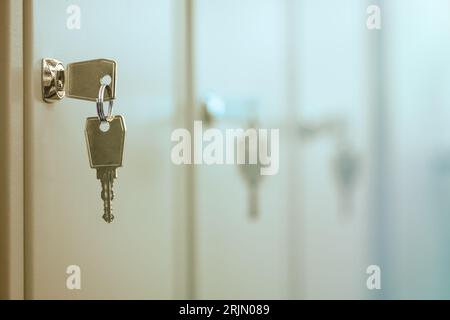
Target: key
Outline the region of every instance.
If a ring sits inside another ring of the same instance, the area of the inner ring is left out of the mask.
[[[241,167],[241,171],[248,186],[249,198],[249,204],[248,206],[249,210],[249,214],[251,218],[257,218],[259,213],[259,204],[258,193],[259,185],[261,177],[260,174],[260,170],[261,166],[258,164],[242,164]]]
[[[241,173],[248,187],[248,209],[250,218],[255,219],[259,216],[259,187],[261,180],[261,175],[260,171],[262,166],[258,158],[255,163],[250,163],[250,153],[257,153],[258,149],[257,145],[251,145],[247,143],[244,137],[240,142],[242,147],[244,148],[246,157],[249,160],[244,164],[239,165]]]
[[[109,123],[109,130],[103,131],[100,127],[101,121],[96,117],[87,118],[85,131],[89,158],[91,168],[97,169],[97,178],[101,183],[101,196],[104,206],[104,211],[103,218],[107,223],[111,223],[114,219],[112,212],[112,202],[114,198],[113,183],[117,176],[117,168],[122,166],[123,153],[125,136],[126,129],[124,120],[122,116],[114,116]]]

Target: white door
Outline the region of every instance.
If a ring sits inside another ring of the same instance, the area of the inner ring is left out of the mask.
[[[179,173],[170,161],[170,133],[176,122],[176,88],[174,64],[176,60],[174,20],[180,3],[175,1],[123,0],[74,1],[25,1],[25,32],[26,104],[25,108],[26,224],[26,297],[35,299],[50,298],[173,298],[183,296],[182,261],[183,239],[179,239],[182,211],[172,200],[180,196]],[[84,134],[85,118],[96,115],[95,103],[67,98],[55,104],[44,103],[41,96],[41,58],[55,58],[65,63],[101,58],[114,59],[118,65],[115,113],[125,116],[127,130],[123,165],[114,184],[115,192],[114,206],[115,221],[109,225],[103,221],[99,182],[94,171],[89,166]],[[67,290],[66,285],[66,270],[71,264],[81,267],[81,290]],[[80,20],[79,30],[76,25],[78,12]]]
[[[288,194],[287,189],[289,170],[286,166],[286,156],[281,152],[279,171],[277,175],[261,177],[257,193],[256,217],[252,217],[251,191],[240,167],[235,165],[213,166],[199,166],[196,170],[197,204],[196,243],[196,265],[197,283],[196,291],[199,298],[252,298],[277,299],[289,297],[289,281],[287,215]],[[200,106],[212,95],[225,104],[225,112],[212,115],[212,126],[223,130],[227,129],[255,127],[280,129],[280,142],[284,138],[288,104],[286,95],[287,79],[285,66],[286,46],[285,3],[277,0],[263,1],[249,0],[244,1],[200,0],[195,2],[195,63],[196,95]],[[280,143],[280,150],[285,150],[286,144]]]
[[[373,186],[373,144],[374,124],[372,94],[372,70],[373,58],[370,49],[371,34],[365,23],[367,5],[363,2],[349,1],[308,0],[294,6],[295,53],[296,63],[294,71],[297,76],[294,87],[296,114],[301,130],[299,137],[296,169],[299,173],[297,206],[296,213],[301,216],[301,231],[295,239],[299,252],[296,260],[303,273],[299,280],[299,294],[309,298],[359,298],[370,297],[366,285],[366,268],[372,264],[378,264],[370,241],[374,232],[372,224],[373,218],[372,198]]]
[[[444,0],[430,2],[397,0],[386,2],[384,10],[389,13],[385,23],[384,52],[384,68],[387,72],[384,88],[387,102],[385,112],[386,120],[385,130],[390,136],[384,148],[388,151],[385,156],[388,174],[384,178],[386,188],[384,198],[386,203],[383,215],[383,224],[380,229],[380,238],[387,239],[384,243],[384,257],[387,267],[386,282],[387,298],[414,299],[449,299],[450,285],[448,274],[450,258],[448,249],[449,237],[449,171],[450,159],[449,154],[450,132],[448,127],[450,95],[448,90],[450,79],[449,2]]]

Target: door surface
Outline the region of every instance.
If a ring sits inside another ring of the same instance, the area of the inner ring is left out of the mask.
[[[297,3],[295,13],[296,46],[295,51],[297,80],[294,85],[296,113],[299,125],[302,129],[295,147],[299,149],[295,169],[299,172],[296,214],[301,216],[302,233],[296,236],[296,248],[302,253],[297,255],[297,265],[302,271],[303,283],[297,283],[299,292],[310,298],[363,298],[369,295],[365,282],[367,266],[377,263],[370,241],[373,230],[369,227],[372,220],[371,200],[373,168],[371,156],[373,152],[372,133],[372,122],[371,79],[373,75],[370,68],[372,55],[367,49],[371,35],[362,23],[361,16],[367,6],[364,2],[315,0]]]
[[[450,3],[444,0],[431,2],[417,0],[413,1],[397,0],[386,4],[386,27],[393,31],[386,33],[384,63],[388,88],[386,113],[390,121],[387,127],[390,137],[387,147],[389,152],[386,156],[389,174],[386,178],[386,207],[380,234],[390,240],[384,252],[387,263],[386,284],[389,298],[432,299],[448,299],[450,294],[450,280],[448,276],[450,257],[448,249],[449,237],[449,153],[450,133],[448,127],[450,95],[448,91],[448,85],[450,78],[449,60],[450,44],[449,38],[450,16]],[[408,13],[403,9],[408,5]]]
[[[233,165],[217,166],[199,166],[196,171],[197,203],[197,240],[195,244],[198,258],[196,268],[198,277],[197,290],[199,298],[241,298],[280,299],[289,297],[289,275],[287,217],[288,194],[287,190],[289,170],[286,166],[286,155],[280,152],[280,170],[276,175],[261,177],[258,188],[256,218],[251,213],[250,188],[240,166]],[[214,117],[211,126],[221,130],[237,128],[281,128],[280,139],[284,138],[288,104],[285,89],[288,80],[285,65],[286,46],[285,1],[239,1],[201,0],[195,2],[195,53],[197,100],[204,101],[210,95],[217,95],[225,104],[225,113]],[[280,150],[286,150],[287,145],[280,141]]]

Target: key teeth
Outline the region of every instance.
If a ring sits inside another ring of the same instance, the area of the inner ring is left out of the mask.
[[[114,219],[114,215],[112,213],[112,202],[114,198],[113,183],[116,176],[116,171],[114,167],[114,169],[108,168],[98,168],[97,171],[97,175],[100,179],[102,189],[101,193],[101,197],[103,201],[104,207],[104,212],[103,219],[108,223],[112,223]]]
[[[114,219],[114,215],[105,213],[103,216],[103,219],[108,223],[112,223]]]

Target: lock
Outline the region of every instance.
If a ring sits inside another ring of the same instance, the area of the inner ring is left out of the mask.
[[[107,83],[111,89],[105,94],[104,101],[114,100],[116,93],[115,87],[116,81],[116,61],[105,59],[99,59],[72,63],[64,67],[63,63],[53,58],[46,58],[42,60],[42,88],[43,100],[48,103],[53,103],[62,99],[66,96],[72,98],[90,101],[96,101],[98,97],[98,93],[103,79],[109,77],[111,83]]]

